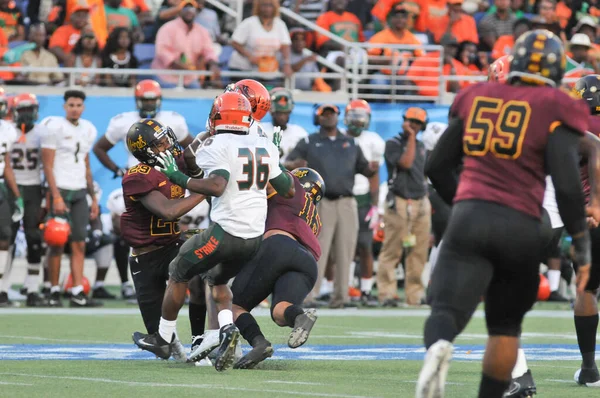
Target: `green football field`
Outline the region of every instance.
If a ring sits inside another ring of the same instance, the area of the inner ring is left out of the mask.
[[[100,397],[123,396],[163,397],[169,394],[181,396],[232,397],[412,397],[424,352],[422,345],[422,329],[428,309],[378,309],[318,310],[319,318],[307,344],[295,351],[286,347],[289,329],[276,327],[264,309],[257,311],[257,318],[266,336],[275,346],[275,355],[253,370],[230,370],[220,373],[209,367],[200,367],[158,360],[133,346],[130,335],[136,330],[143,331],[143,324],[135,306],[116,301],[98,309],[38,309],[16,308],[0,309],[0,397]],[[539,303],[527,317],[524,327],[523,343],[541,397],[596,397],[600,392],[575,385],[573,375],[580,364],[571,311],[568,305]],[[457,339],[455,353],[448,378],[447,397],[473,397],[477,395],[483,346],[486,332],[482,314],[479,310],[465,332]],[[187,307],[183,307],[177,327],[181,336],[189,336]]]

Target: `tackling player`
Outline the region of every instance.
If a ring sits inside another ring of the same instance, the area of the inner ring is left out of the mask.
[[[234,352],[239,338],[239,332],[233,323],[230,292],[218,287],[226,285],[227,281],[237,274],[248,258],[252,258],[256,253],[262,239],[267,211],[266,196],[266,186],[269,181],[277,191],[291,198],[295,192],[291,177],[280,169],[278,150],[266,137],[248,133],[252,119],[252,106],[244,96],[236,92],[227,92],[216,98],[210,117],[210,122],[214,130],[214,135],[204,141],[196,154],[196,163],[205,173],[205,179],[191,179],[180,172],[171,156],[162,153],[163,167],[159,169],[174,183],[196,193],[213,196],[210,216],[213,224],[203,232],[189,239],[182,245],[179,255],[171,262],[169,283],[163,302],[163,309],[158,333],[147,335],[135,332],[135,340],[138,347],[150,351],[163,358],[169,358],[171,351],[170,343],[174,337],[177,315],[185,300],[187,282],[195,275],[204,274],[213,286],[213,296],[217,305],[221,339],[214,367],[219,371],[227,369],[232,364]]]
[[[18,134],[13,125],[4,120],[0,120],[0,236],[0,268],[1,272],[0,295],[0,307],[9,306],[11,303],[8,298],[8,291],[10,287],[10,277],[12,266],[12,262],[9,255],[10,241],[12,237],[12,224],[21,220],[23,216],[24,208],[23,200],[20,195],[11,164],[11,150],[13,145],[17,139]],[[7,109],[7,102],[4,94],[4,90],[0,88],[0,119],[5,116]]]
[[[41,122],[49,130],[42,138],[41,145],[42,149],[41,158],[50,196],[49,210],[52,216],[66,215],[71,225],[71,273],[73,280],[72,296],[70,300],[70,307],[95,307],[103,303],[88,298],[83,291],[83,274],[85,250],[85,241],[89,220],[98,217],[99,210],[94,190],[89,157],[89,152],[97,135],[97,130],[90,121],[80,118],[84,110],[85,92],[78,90],[67,90],[64,95],[65,117],[48,117]],[[61,259],[65,246],[49,246],[47,257],[49,278],[51,283],[50,306],[62,306],[59,282]],[[88,193],[92,198],[92,203],[89,208],[86,197]]]
[[[271,316],[275,323],[282,327],[287,326],[293,328],[288,340],[288,347],[297,348],[306,342],[317,318],[314,309],[305,310],[300,306],[314,286],[317,276],[317,261],[322,253],[317,238],[321,228],[321,222],[317,210],[317,204],[325,193],[325,185],[321,176],[313,169],[299,168],[292,171],[295,188],[295,196],[291,199],[285,199],[273,192],[269,196],[265,232],[261,246],[256,256],[244,266],[234,280],[232,287],[234,320],[242,336],[249,342],[253,349],[235,364],[233,368],[250,369],[273,354],[273,349],[271,344],[262,333],[255,319],[249,312],[272,293]]]
[[[158,155],[167,152],[173,154],[177,160],[181,160],[181,149],[172,130],[153,119],[144,119],[133,124],[127,132],[127,144],[129,152],[140,162],[135,166],[130,168],[124,177],[122,183],[126,211],[121,216],[121,234],[133,251],[129,261],[139,306],[147,330],[150,335],[158,332],[162,303],[169,271],[169,264],[177,255],[181,246],[178,219],[204,200],[204,196],[195,194],[184,198],[184,189],[180,186],[172,183],[162,174],[153,168],[158,164]],[[187,360],[182,345],[175,337],[170,343],[169,355],[162,358],[167,360],[172,353],[179,360]]]
[[[547,30],[538,30],[522,35],[514,46],[508,84],[484,83],[468,87],[460,92],[451,107],[449,128],[442,136],[427,162],[426,171],[434,186],[447,203],[455,202],[428,292],[432,311],[425,325],[424,338],[427,352],[417,385],[416,397],[442,396],[453,347],[451,342],[463,330],[483,296],[485,300],[486,321],[489,337],[483,361],[483,371],[478,397],[494,398],[502,396],[509,385],[516,360],[522,320],[535,301],[539,278],[539,262],[542,252],[541,219],[546,169],[550,172],[555,185],[559,209],[567,230],[573,238],[577,262],[583,265],[578,269],[577,288],[582,291],[590,276],[590,243],[578,165],[578,148],[581,136],[587,130],[589,109],[557,88],[564,74],[565,54],[560,40]],[[463,167],[458,183],[455,173],[462,161]]]
[[[177,112],[161,110],[162,96],[161,86],[154,80],[147,79],[139,82],[135,88],[135,99],[137,111],[132,111],[121,113],[111,119],[106,132],[95,144],[93,150],[102,165],[114,173],[114,178],[122,177],[126,171],[126,168],[122,168],[116,165],[108,155],[108,151],[120,141],[125,141],[127,132],[134,123],[141,119],[152,118],[158,121],[165,126],[169,126],[174,132],[179,142],[184,148],[192,141],[192,137],[189,135],[187,123],[183,117]],[[127,167],[132,167],[138,163],[135,157],[129,152]]]

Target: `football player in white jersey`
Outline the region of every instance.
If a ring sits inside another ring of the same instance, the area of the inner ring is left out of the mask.
[[[0,271],[1,276],[0,289],[0,307],[10,306],[11,303],[8,298],[8,291],[10,287],[10,278],[12,263],[10,256],[10,243],[13,233],[12,228],[13,222],[18,222],[22,219],[24,210],[24,205],[16,182],[11,163],[11,149],[18,137],[18,133],[12,124],[4,120],[0,120]],[[7,109],[7,101],[4,95],[4,90],[0,88],[0,119],[5,116]]]
[[[11,152],[12,164],[17,184],[24,201],[24,213],[23,224],[27,245],[27,260],[28,264],[27,275],[24,284],[27,294],[26,306],[47,306],[47,300],[38,295],[38,290],[40,282],[39,277],[41,269],[42,251],[42,240],[39,225],[41,221],[40,216],[40,210],[42,203],[42,182],[40,153],[41,149],[41,141],[47,130],[44,125],[36,123],[38,117],[39,103],[35,94],[23,93],[14,97],[12,105],[13,120],[16,127],[21,133],[12,148]]]
[[[359,228],[357,244],[357,251],[361,266],[361,276],[360,287],[362,304],[368,306],[378,306],[378,300],[371,294],[373,283],[373,230],[379,223],[379,214],[377,204],[379,196],[379,173],[377,172],[372,176],[368,178],[360,174],[356,174],[353,192],[358,206]],[[345,109],[344,123],[346,127],[346,134],[354,137],[356,142],[360,147],[367,161],[376,161],[381,166],[384,160],[385,142],[377,133],[368,130],[371,119],[371,107],[365,100],[357,99],[349,102]]]
[[[276,88],[270,91],[271,99],[271,109],[272,123],[262,123],[261,127],[269,139],[273,140],[274,127],[280,127],[282,135],[280,150],[280,155],[282,163],[286,160],[287,154],[291,152],[299,141],[308,137],[307,131],[302,127],[296,124],[289,123],[291,112],[293,111],[294,105],[292,94],[289,90],[282,88]]]
[[[99,210],[97,200],[94,193],[92,174],[90,166],[89,154],[98,132],[90,121],[80,118],[84,110],[85,93],[79,90],[67,90],[64,95],[65,117],[51,116],[42,121],[48,131],[42,138],[42,162],[50,196],[49,208],[51,215],[68,218],[71,228],[71,273],[73,280],[72,296],[69,303],[73,307],[84,307],[97,306],[103,304],[87,297],[83,291],[83,272],[85,249],[85,242],[89,220],[98,217]],[[50,246],[47,253],[48,271],[51,284],[50,306],[61,306],[59,281],[61,258],[65,247]],[[93,199],[89,208],[86,197],[88,193]]]
[[[114,178],[122,177],[126,168],[122,168],[115,164],[108,154],[108,151],[119,142],[125,140],[127,132],[132,125],[141,119],[148,118],[156,119],[164,125],[168,125],[174,132],[180,144],[184,148],[191,143],[192,139],[189,133],[187,124],[183,116],[176,112],[161,110],[162,94],[160,85],[155,80],[143,80],[136,85],[135,90],[135,98],[137,111],[123,112],[113,117],[110,121],[106,132],[95,144],[93,150],[100,162],[108,169],[114,172]],[[127,168],[135,166],[139,162],[128,152],[128,159]]]
[[[204,170],[204,179],[192,179],[180,172],[172,156],[163,155],[163,167],[159,169],[174,183],[191,191],[213,197],[210,216],[214,223],[200,234],[193,236],[183,244],[177,257],[171,263],[169,284],[163,300],[162,314],[158,333],[147,335],[136,332],[133,337],[137,346],[162,358],[168,358],[171,354],[171,343],[175,335],[177,315],[185,300],[187,283],[193,276],[202,274],[213,287],[213,296],[217,305],[220,330],[220,342],[214,367],[219,371],[225,370],[233,364],[235,348],[239,339],[239,331],[233,323],[233,315],[231,311],[231,292],[225,285],[257,251],[264,231],[267,209],[266,189],[269,182],[283,196],[292,197],[295,191],[290,174],[282,172],[277,147],[264,136],[249,134],[252,110],[250,102],[238,92],[229,92],[221,95],[215,100],[210,118],[215,134],[204,141],[196,154],[197,165]],[[196,360],[193,354],[189,360]]]

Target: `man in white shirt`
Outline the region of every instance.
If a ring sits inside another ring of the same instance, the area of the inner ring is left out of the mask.
[[[280,158],[282,163],[286,161],[287,154],[291,152],[299,141],[308,137],[307,131],[299,125],[289,123],[291,112],[293,111],[294,105],[292,94],[288,89],[281,88],[275,88],[270,92],[271,100],[271,110],[272,122],[261,124],[263,130],[269,139],[273,139],[274,128],[278,126],[281,130],[282,136],[280,148]]]
[[[126,168],[119,167],[108,155],[108,151],[118,143],[125,140],[127,132],[132,125],[140,119],[149,118],[156,119],[164,125],[168,125],[174,132],[181,146],[184,148],[191,143],[192,139],[189,133],[187,124],[183,116],[176,112],[172,111],[164,111],[160,109],[162,101],[162,93],[160,85],[156,81],[148,79],[138,83],[135,88],[135,98],[137,111],[131,111],[120,113],[111,119],[106,132],[95,144],[93,150],[100,162],[108,169],[114,173],[114,178],[122,177],[127,168],[135,166],[139,162],[128,152],[128,160]]]
[[[90,166],[89,153],[97,134],[95,126],[91,122],[80,118],[84,110],[85,93],[79,90],[67,90],[64,95],[65,117],[51,116],[42,121],[48,131],[42,138],[42,163],[50,194],[49,208],[52,216],[68,218],[71,228],[71,273],[73,282],[72,295],[70,302],[71,307],[93,307],[103,304],[87,297],[83,291],[83,271],[85,251],[85,242],[89,221],[98,217],[99,210],[97,200],[94,193],[92,174]],[[61,307],[59,280],[61,259],[65,247],[50,246],[48,252],[48,271],[51,284],[50,305]],[[89,208],[86,197],[87,193],[91,196],[92,202]]]
[[[17,222],[21,220],[23,215],[23,200],[18,189],[11,164],[11,149],[17,139],[17,132],[11,123],[1,119],[7,114],[7,102],[4,96],[4,90],[0,88],[0,271],[1,276],[0,291],[0,307],[5,307],[12,304],[8,298],[8,291],[10,287],[10,278],[12,263],[10,256],[10,242],[13,233],[12,228],[13,222]]]

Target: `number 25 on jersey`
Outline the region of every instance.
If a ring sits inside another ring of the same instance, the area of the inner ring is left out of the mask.
[[[521,155],[523,143],[531,116],[531,107],[527,102],[514,100],[506,101],[496,98],[477,96],[474,101],[468,118],[465,124],[465,133],[463,139],[463,149],[465,154],[472,156],[484,156],[491,151],[494,156],[504,159],[516,159]],[[494,116],[497,121],[494,123]]]

